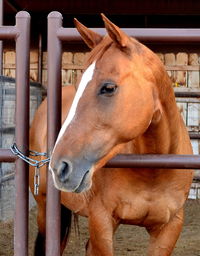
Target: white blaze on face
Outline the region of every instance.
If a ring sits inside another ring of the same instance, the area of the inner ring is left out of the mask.
[[[73,119],[76,113],[77,106],[80,99],[83,94],[83,93],[85,89],[88,84],[92,79],[95,67],[95,62],[94,62],[87,68],[85,72],[84,72],[82,77],[77,91],[72,104],[70,110],[66,119],[62,126],[57,139],[56,144],[58,143],[58,142],[61,138],[65,132],[67,128]]]

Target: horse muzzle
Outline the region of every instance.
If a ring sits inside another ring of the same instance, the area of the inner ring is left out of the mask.
[[[50,168],[52,172],[53,176],[54,185],[60,190],[68,192],[72,192],[79,193],[88,190],[91,186],[92,181],[91,180],[92,167],[93,165],[92,163],[86,160],[73,161],[73,162],[68,159],[63,159],[57,163],[53,163],[55,162],[53,161],[50,162]]]

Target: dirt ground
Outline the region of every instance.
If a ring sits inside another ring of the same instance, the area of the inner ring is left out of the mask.
[[[174,251],[173,256],[200,256],[200,200],[188,200],[185,207],[186,212],[185,223],[183,231],[177,243],[176,247]],[[125,225],[121,225],[117,231],[115,238],[115,256],[141,256],[146,255],[146,251],[148,240],[148,236],[145,229],[138,227]],[[85,256],[85,244],[88,238],[87,219],[79,217],[80,237],[76,236],[73,228],[68,246],[65,251],[64,256]],[[5,223],[0,222],[0,256],[13,256],[13,222],[9,222]],[[36,207],[30,213],[30,229],[29,255],[32,256],[35,237],[37,232],[36,217]]]

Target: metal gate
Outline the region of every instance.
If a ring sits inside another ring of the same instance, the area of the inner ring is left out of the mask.
[[[19,12],[16,17],[16,25],[12,27],[0,27],[0,39],[16,39],[16,64],[17,68],[16,75],[17,92],[16,113],[16,142],[19,148],[24,154],[28,154],[28,146],[29,112],[29,78],[28,74],[29,70],[29,47],[30,25],[30,17],[28,13],[24,12]],[[57,12],[51,12],[48,17],[48,113],[48,154],[52,150],[61,126],[61,67],[62,41],[80,41],[81,37],[75,29],[62,27],[62,15]],[[21,160],[14,157],[9,150],[0,149],[0,162],[12,162],[16,161],[16,206],[15,221],[14,246],[15,256],[28,256],[28,165]],[[195,169],[200,168],[200,155],[187,155],[121,155],[116,157],[107,163],[106,167],[128,167],[183,168],[188,168]],[[48,215],[46,219],[46,256],[56,256],[60,255],[60,192],[54,188],[52,181],[51,175],[47,170],[48,175],[47,198],[47,209]],[[143,42],[200,42],[200,29],[123,29],[127,34],[135,37]],[[105,29],[94,29],[94,31],[104,35]]]

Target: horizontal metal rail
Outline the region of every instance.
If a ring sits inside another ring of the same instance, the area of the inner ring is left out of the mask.
[[[177,29],[145,28],[122,28],[123,31],[127,34],[132,37],[134,37],[143,42],[160,43],[193,43],[199,43],[200,41],[200,29]],[[76,29],[74,28],[66,28],[60,27],[57,33],[58,38],[62,41],[80,41],[82,40],[80,35]],[[106,34],[106,30],[103,28],[90,28],[94,31],[103,36]]]
[[[136,154],[138,155],[130,154],[120,154],[122,155],[118,155],[109,161],[108,162],[105,166],[107,168],[159,168],[170,169],[174,168],[179,169],[200,169],[200,156],[198,155],[179,155],[169,154],[165,155],[159,154],[140,154],[142,155]]]
[[[169,168],[188,169],[188,168],[195,169],[199,169],[200,167],[200,155],[185,155],[165,154],[120,154],[110,160],[105,166],[106,167],[113,167],[111,168],[118,167],[133,167],[144,168],[142,167],[148,168],[148,164],[150,168],[166,168],[171,169]],[[17,158],[17,156],[12,154],[11,150],[7,149],[0,149],[0,162],[14,162]]]
[[[190,139],[200,139],[200,133],[190,132],[189,133]]]
[[[19,34],[20,33],[17,27],[15,26],[0,26],[0,39],[15,39]]]
[[[183,98],[187,97],[194,98],[200,98],[200,91],[175,91],[175,96],[178,97],[182,97],[180,98],[184,97]]]
[[[15,162],[16,158],[17,159],[15,155],[12,153],[10,149],[0,149],[0,162]]]

